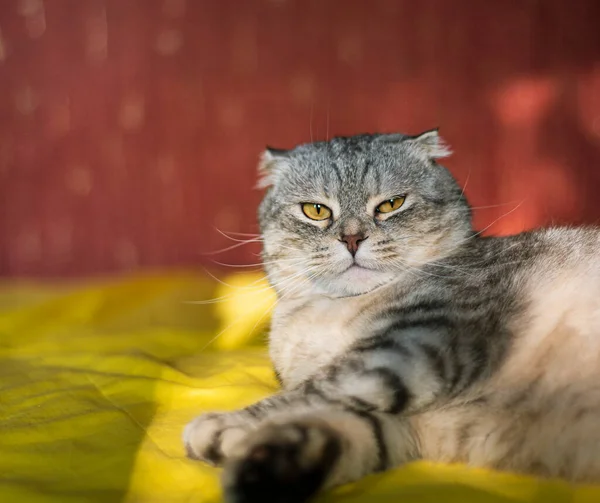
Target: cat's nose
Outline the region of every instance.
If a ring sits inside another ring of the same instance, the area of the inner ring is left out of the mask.
[[[360,243],[368,238],[363,234],[352,234],[350,235],[343,235],[339,240],[345,243],[349,252],[354,256],[358,250]]]

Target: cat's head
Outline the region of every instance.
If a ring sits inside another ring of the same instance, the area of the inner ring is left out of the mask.
[[[259,219],[264,242],[263,254],[264,266],[271,282],[280,295],[300,295],[319,293],[334,296],[346,296],[366,293],[427,263],[445,257],[464,241],[471,231],[470,211],[460,188],[448,171],[435,161],[451,153],[434,130],[413,137],[399,134],[362,135],[306,144],[287,151],[267,149],[259,165],[259,186],[269,188],[259,210]]]

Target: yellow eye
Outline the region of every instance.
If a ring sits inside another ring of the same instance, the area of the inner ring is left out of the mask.
[[[405,196],[396,196],[382,203],[376,208],[376,212],[384,214],[389,213],[398,209],[402,206],[405,200]]]
[[[304,214],[309,218],[313,220],[320,221],[325,220],[331,217],[332,213],[330,209],[326,206],[321,204],[313,203],[303,203],[301,206]]]

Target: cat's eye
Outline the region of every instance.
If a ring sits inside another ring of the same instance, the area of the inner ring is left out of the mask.
[[[377,206],[375,211],[382,214],[389,213],[398,209],[403,205],[405,200],[405,196],[396,196],[392,198],[383,202]]]
[[[304,214],[309,218],[313,220],[320,221],[325,220],[330,218],[332,214],[331,210],[326,206],[321,204],[315,203],[302,203],[301,207]]]

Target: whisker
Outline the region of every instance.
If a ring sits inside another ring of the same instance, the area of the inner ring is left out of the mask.
[[[464,184],[462,189],[460,198],[462,199],[464,195],[467,185],[470,179],[471,173],[471,167],[469,167],[469,170]]]
[[[245,233],[233,231],[224,231],[215,227],[215,231],[216,230],[221,233],[227,237],[230,235],[232,236],[249,237],[255,238],[256,237],[260,237],[261,235],[262,234],[249,233]]]
[[[285,288],[280,288],[284,285],[290,284],[293,280],[306,274],[318,268],[320,266],[310,266],[294,274],[277,282],[272,285],[273,287],[278,293],[285,290]]]
[[[212,278],[220,284],[234,290],[238,291],[251,290],[258,293],[274,288],[270,285],[269,285],[257,290],[254,285],[263,281],[267,278],[261,277],[254,281],[248,285],[236,286],[229,284],[221,280],[205,269],[203,270]],[[232,294],[212,299],[193,301],[183,301],[187,304],[208,305],[228,301],[234,299],[236,294]],[[291,276],[284,279],[274,286],[284,285],[288,280],[292,280],[308,271],[306,268],[297,272]],[[302,266],[305,259],[290,259],[298,262],[290,265],[291,266]],[[284,266],[282,270],[287,269]]]
[[[307,260],[303,258],[283,258],[270,261],[264,261],[259,263],[249,264],[230,264],[214,261],[212,262],[218,265],[227,267],[236,268],[258,267],[266,265],[284,263],[292,262],[293,263],[301,263]]]
[[[238,242],[244,242],[247,240],[242,240],[235,238],[232,237],[227,233],[221,230],[216,227],[213,228],[220,234],[230,240]],[[249,234],[246,236],[256,239],[261,237],[261,234]],[[234,234],[236,233],[232,233],[230,234]]]
[[[186,301],[182,301],[183,304],[204,305],[208,305],[215,304],[229,300],[234,297],[228,296],[224,296],[222,297],[205,300],[191,301],[193,300]]]
[[[433,273],[429,271],[426,271],[421,268],[414,267],[410,265],[410,264],[403,260],[397,257],[389,261],[393,264],[402,267],[404,271],[408,272],[412,272],[417,275],[424,275],[442,278],[447,278],[452,276],[444,275],[440,275]]]
[[[218,278],[205,268],[203,268],[204,272],[214,280],[220,284],[228,288],[234,289],[237,288],[244,288],[242,287],[236,287],[233,285],[231,285],[222,280]]]
[[[239,318],[231,323],[212,338],[208,341],[206,345],[199,350],[203,351],[212,344],[231,328],[246,319],[247,315]],[[272,305],[268,307],[254,325],[250,333],[251,334],[270,311],[277,301],[274,301]],[[288,283],[290,279],[294,279],[300,274],[304,274],[308,272],[311,268],[306,269],[297,273],[291,277],[278,283],[279,286],[285,283]],[[293,290],[288,289],[282,289],[281,292],[285,292],[280,296],[280,300],[281,299],[290,294]],[[307,280],[306,278],[300,285],[304,284]],[[318,266],[313,266],[312,269],[314,270]],[[269,286],[267,289],[274,288]]]
[[[309,282],[324,271],[318,271],[306,278],[301,282],[294,288],[288,289],[278,300],[274,301],[272,305],[268,307],[254,325],[250,332],[250,336],[253,333],[257,326],[261,323],[264,318],[273,308],[277,303],[279,301],[283,300],[300,287]]]
[[[285,294],[281,295],[279,299],[274,301],[271,306],[268,307],[255,323],[253,327],[250,331],[250,336],[263,320],[268,313],[272,311],[273,307],[278,303],[276,302],[283,300],[290,295],[293,291],[297,289],[301,286],[305,284],[316,276],[314,274],[302,281],[296,288],[288,289]]]
[[[511,205],[517,203],[517,201],[509,201],[511,202],[502,203],[491,205],[475,206],[471,207],[472,210],[485,209],[501,207]]]
[[[233,290],[242,291],[251,291],[258,294],[273,288],[269,285],[257,289],[254,285],[265,280],[265,276],[254,281],[248,285],[238,286],[228,284],[209,273],[209,275],[219,283]],[[237,294],[233,293],[228,295],[223,296],[212,299],[192,301],[183,301],[184,304],[205,305],[215,304],[229,301],[235,298]]]
[[[457,266],[446,264],[441,263],[437,261],[426,262],[418,261],[412,259],[409,261],[415,264],[424,266],[437,267],[445,269],[454,270],[460,272],[464,274],[470,274],[468,271]]]
[[[213,255],[214,255],[229,251],[245,245],[247,244],[256,243],[261,243],[262,241],[263,240],[259,240],[255,239],[256,240],[248,240],[239,242],[235,244],[222,249],[210,252],[205,252],[200,255],[206,256]]]
[[[464,242],[468,241],[478,236],[484,232],[500,220],[511,214],[519,208],[524,203],[526,199],[523,199],[520,203],[509,211],[499,217],[493,221],[488,225],[481,230],[470,236],[463,241]]]

